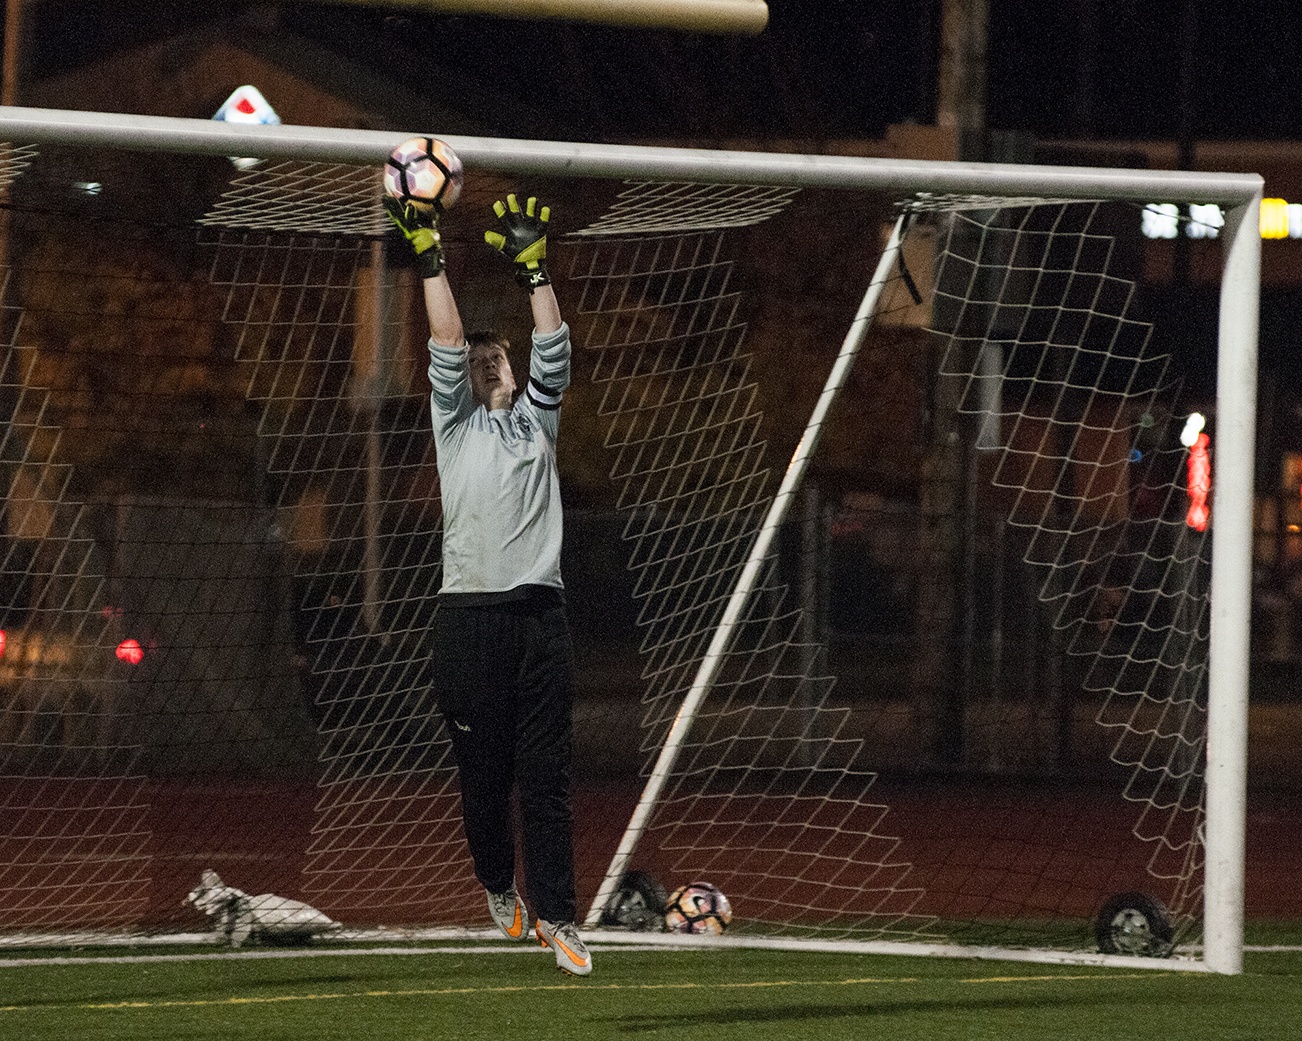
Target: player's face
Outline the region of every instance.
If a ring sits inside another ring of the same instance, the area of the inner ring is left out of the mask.
[[[505,350],[499,344],[484,346],[475,346],[470,349],[468,361],[472,394],[476,400],[490,409],[509,408],[513,399],[516,386]]]

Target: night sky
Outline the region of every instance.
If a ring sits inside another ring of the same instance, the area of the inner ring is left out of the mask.
[[[547,112],[546,136],[595,141],[652,137],[879,137],[892,122],[933,123],[941,0],[769,0],[770,26],[758,37],[744,38],[486,18],[412,14],[408,6],[389,8],[346,4],[165,3],[158,0],[104,4],[75,0],[27,0],[29,76],[69,71],[116,49],[202,26],[238,35],[272,24],[417,87],[430,79],[459,76],[493,83]],[[1302,125],[1302,94],[1299,90],[1302,7],[1291,0],[1258,0],[1232,5],[1180,0],[989,0],[988,125],[1041,137],[1296,138]],[[493,133],[523,133],[510,112],[494,111]]]
[[[214,0],[202,4],[141,0],[98,5],[82,0],[27,0],[27,79],[73,72],[118,51],[192,31],[263,45],[276,58],[273,41],[304,40],[326,56],[361,65],[430,99],[450,99],[449,108],[472,121],[456,133],[579,141],[675,140],[701,145],[724,141],[877,139],[894,123],[935,123],[941,0],[769,0],[770,23],[761,35],[749,38],[480,17],[414,14],[410,5],[389,8],[346,3],[280,5]],[[1252,0],[1234,5],[1185,0],[989,0],[987,125],[1043,142],[1095,138],[1169,140],[1302,139],[1302,4],[1294,0]],[[1265,384],[1285,412],[1302,396],[1302,362],[1293,342],[1302,300],[1297,286],[1269,287],[1263,297],[1261,362]],[[1152,289],[1156,308],[1205,320],[1215,296],[1179,286]],[[1178,321],[1171,334],[1189,350],[1211,350],[1194,336]]]

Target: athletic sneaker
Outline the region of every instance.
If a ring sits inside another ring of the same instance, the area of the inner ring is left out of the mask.
[[[542,947],[553,949],[556,957],[557,967],[561,970],[572,975],[585,976],[591,973],[592,969],[591,955],[579,935],[573,922],[555,923],[540,919],[535,922],[535,933]]]
[[[487,893],[487,901],[491,916],[497,925],[508,938],[516,940],[527,940],[526,911],[514,886],[501,894]]]

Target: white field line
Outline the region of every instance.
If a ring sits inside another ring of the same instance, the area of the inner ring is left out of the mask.
[[[536,944],[505,941],[496,930],[449,929],[416,931],[384,930],[338,934],[305,946],[289,948],[248,947],[240,950],[218,945],[214,934],[178,934],[167,938],[91,940],[83,935],[63,946],[132,946],[134,953],[0,958],[0,969],[54,965],[128,964],[325,957],[494,954],[537,952]],[[761,949],[808,953],[830,953],[890,956],[907,955],[1120,969],[1135,968],[1148,971],[1207,972],[1204,962],[1189,957],[1159,958],[1107,955],[1090,952],[1061,952],[882,941],[825,941],[733,936],[689,936],[585,929],[584,936],[595,951]],[[212,951],[139,953],[140,946],[174,946],[182,944],[218,947]],[[1272,953],[1299,951],[1302,947],[1279,946],[1245,947],[1246,951]],[[367,942],[375,946],[355,946]]]

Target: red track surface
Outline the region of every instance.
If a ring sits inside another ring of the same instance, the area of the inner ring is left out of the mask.
[[[382,850],[341,842],[331,865],[316,857],[316,869],[329,868],[326,888],[306,875],[320,791],[310,784],[43,782],[0,782],[4,828],[0,838],[0,929],[127,925],[203,927],[203,918],[181,903],[207,866],[241,889],[307,899],[343,922],[401,924],[447,916],[440,891],[465,890],[468,876],[453,797],[428,795],[390,801],[387,833],[410,836]],[[1022,786],[1003,788],[879,783],[871,793],[890,808],[875,832],[901,840],[890,860],[912,865],[905,882],[927,890],[915,912],[999,917],[1022,898],[1071,916],[1091,917],[1101,894],[1154,887],[1144,869],[1153,845],[1127,839],[1124,804],[1094,791],[1033,792]],[[1249,802],[1246,909],[1251,919],[1302,920],[1302,802],[1291,792],[1253,794]],[[581,905],[593,895],[637,796],[636,786],[576,792],[576,847]],[[784,801],[770,798],[771,806],[758,800],[734,834],[743,849],[757,835],[770,835]],[[636,861],[672,886],[697,867],[691,855],[671,859],[643,846]],[[726,864],[715,857],[713,871],[721,877],[757,864]],[[800,863],[799,828],[787,861]]]

